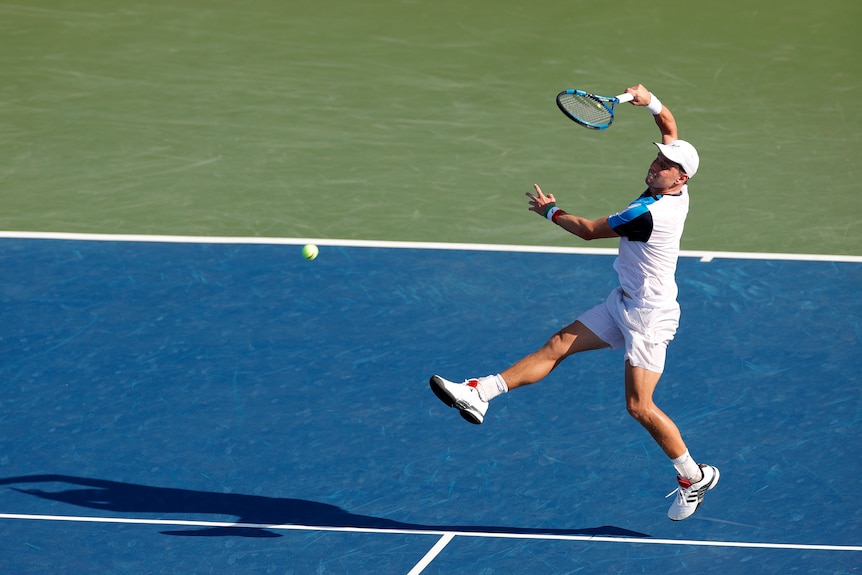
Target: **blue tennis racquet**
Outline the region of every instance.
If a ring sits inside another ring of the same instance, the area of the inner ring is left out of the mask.
[[[615,97],[606,97],[593,94],[580,90],[570,89],[559,93],[556,98],[557,105],[565,115],[582,126],[592,129],[601,130],[608,128],[614,122],[614,106],[619,103],[629,102],[635,97],[631,94],[625,93]]]

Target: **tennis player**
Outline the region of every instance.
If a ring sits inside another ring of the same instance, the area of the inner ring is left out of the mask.
[[[619,252],[614,264],[621,284],[610,293],[605,302],[583,313],[576,321],[557,332],[539,349],[500,373],[456,383],[434,374],[429,385],[440,400],[458,410],[463,418],[474,424],[481,424],[492,399],[515,388],[538,382],[571,355],[590,350],[625,348],[624,380],[627,410],[650,434],[670,459],[677,473],[678,488],[668,514],[671,520],[679,521],[690,517],[703,501],[704,494],[718,483],[720,475],[716,467],[696,462],[690,454],[677,426],[653,401],[653,394],[664,369],[667,347],[677,330],[680,313],[675,276],[682,232],[689,207],[688,181],[696,174],[699,164],[698,152],[690,143],[679,139],[676,122],[670,110],[642,85],[626,89],[634,98],[631,104],[645,107],[652,113],[661,133],[657,156],[650,165],[645,180],[647,189],[619,213],[593,220],[569,213],[558,207],[553,194],[546,194],[535,184],[533,193],[528,192],[529,209],[584,240],[620,237]]]

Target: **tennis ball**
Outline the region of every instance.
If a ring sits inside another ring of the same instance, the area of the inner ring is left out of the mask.
[[[313,260],[319,255],[319,250],[317,246],[313,244],[306,244],[302,249],[302,254],[305,259],[309,260]]]

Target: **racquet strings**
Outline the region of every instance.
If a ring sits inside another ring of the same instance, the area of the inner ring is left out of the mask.
[[[606,124],[611,120],[612,116],[611,112],[600,102],[589,97],[576,94],[561,94],[559,98],[559,105],[570,115],[579,120],[590,124],[601,125]]]

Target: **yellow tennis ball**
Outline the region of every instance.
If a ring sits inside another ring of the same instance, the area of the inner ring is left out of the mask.
[[[302,254],[305,259],[309,260],[313,260],[319,255],[319,250],[317,246],[313,244],[306,244],[302,249]]]

